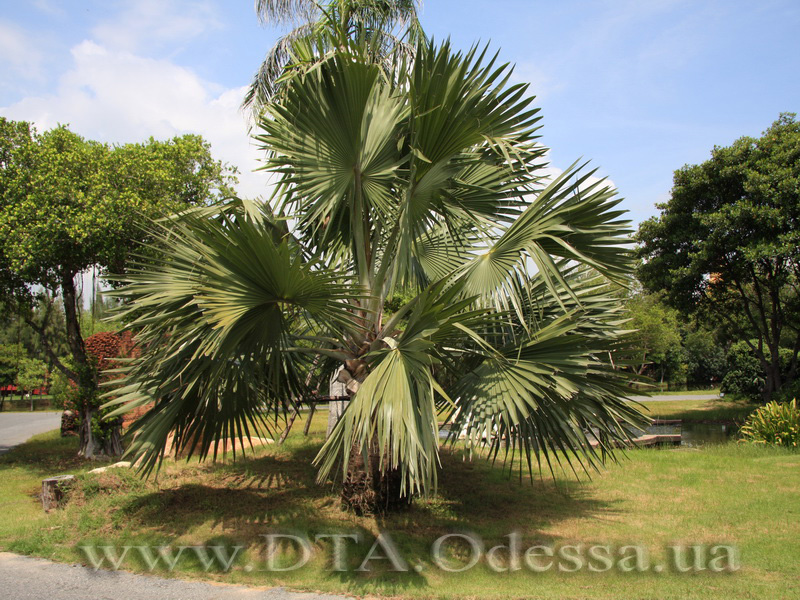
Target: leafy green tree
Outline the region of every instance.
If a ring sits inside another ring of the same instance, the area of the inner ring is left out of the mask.
[[[264,25],[292,25],[293,29],[279,39],[268,53],[250,85],[243,102],[243,108],[249,109],[257,120],[263,109],[288,78],[313,66],[337,47],[343,47],[354,41],[364,44],[368,60],[390,71],[399,59],[413,56],[415,43],[425,37],[417,16],[418,0],[329,0],[325,2],[310,0],[256,0],[256,14]]]
[[[683,342],[684,357],[687,367],[687,383],[694,385],[710,386],[721,382],[727,371],[726,354],[724,346],[718,342],[713,333],[701,327],[695,327],[689,326],[686,330]]]
[[[608,352],[624,344],[622,309],[601,276],[624,282],[632,271],[627,228],[615,191],[580,168],[571,168],[550,182],[542,178],[544,148],[536,140],[539,119],[523,84],[507,86],[509,70],[477,51],[455,53],[449,45],[418,45],[415,59],[387,77],[358,43],[338,48],[303,76],[292,78],[265,111],[258,138],[268,155],[267,168],[281,177],[274,208],[236,201],[221,208],[215,219],[189,214],[160,236],[165,248],[150,265],[129,273],[120,295],[127,302],[143,355],[129,366],[115,402],[121,412],[153,402],[155,406],[134,424],[129,452],[147,471],[158,465],[170,434],[176,450],[190,449],[209,457],[225,437],[248,437],[267,409],[276,416],[307,401],[334,371],[350,395],[347,408],[317,457],[320,481],[338,473],[343,479],[343,500],[356,510],[381,510],[436,487],[439,445],[437,410],[449,407],[454,435],[465,430],[469,448],[518,453],[547,462],[554,451],[564,461],[594,466],[606,458],[616,441],[626,438],[624,423],[642,424],[642,416],[625,400],[627,376],[607,363]],[[387,318],[382,309],[396,289],[414,294]]]
[[[766,384],[764,373],[759,360],[752,348],[755,344],[755,340],[741,341],[732,344],[726,356],[727,370],[721,386],[721,391],[737,395],[754,401],[763,396],[763,392]],[[793,355],[791,350],[787,348],[780,348],[778,356],[779,371],[782,377],[791,382],[782,387],[779,394],[774,395],[779,397],[791,393],[792,389],[796,389],[797,380],[789,380],[788,376],[791,368]],[[771,361],[771,356],[767,358]]]
[[[11,396],[11,392],[9,389],[11,386],[16,387],[17,376],[22,360],[27,359],[27,356],[23,348],[18,344],[0,344],[0,388],[5,388],[0,391],[0,410],[2,410],[6,397]]]
[[[42,388],[46,385],[48,375],[47,366],[43,361],[31,358],[25,358],[20,361],[20,365],[16,377],[16,384],[22,394],[31,394],[35,389]],[[31,401],[31,410],[33,410],[33,398]]]
[[[41,293],[32,309],[28,306],[0,307],[0,344],[20,344],[28,355],[47,362],[51,369],[55,369],[45,349],[45,344],[56,357],[62,357],[70,353],[66,342],[65,323],[63,303],[45,293]],[[33,326],[29,325],[28,321],[32,322]]]
[[[191,205],[202,205],[231,191],[232,172],[212,158],[208,145],[199,136],[184,136],[165,142],[154,141],[113,147],[84,139],[62,126],[40,134],[27,125],[0,118],[0,247],[0,293],[5,307],[16,307],[28,325],[38,333],[49,362],[79,385],[82,401],[80,454],[89,458],[104,451],[103,444],[91,434],[98,406],[96,379],[88,362],[80,324],[78,276],[91,266],[123,274],[130,252],[148,241],[140,225],[147,219],[160,218]],[[67,344],[74,366],[64,364],[48,339],[46,324],[35,320],[33,310],[39,300],[46,297],[62,299]]]
[[[734,337],[748,345],[760,364],[764,378],[763,397],[768,398],[786,382],[797,377],[797,359],[800,348],[800,300],[798,284],[800,273],[800,127],[793,114],[784,114],[758,139],[743,137],[729,147],[715,147],[710,160],[698,165],[688,165],[676,171],[671,200],[659,206],[661,214],[641,224],[638,234],[642,264],[637,275],[647,290],[663,292],[669,303],[685,314],[697,314],[701,320],[724,322]],[[780,347],[789,348],[792,355],[791,365],[785,376],[780,372]]]
[[[21,350],[18,345],[2,344],[0,347],[0,387],[15,385],[17,371],[19,363],[23,355]]]
[[[658,377],[663,384],[665,374],[676,369],[676,362],[680,362],[681,352],[681,340],[680,325],[677,312],[664,305],[656,294],[636,294],[628,299],[626,304],[630,314],[629,328],[635,329],[633,346],[636,350],[635,360],[637,364],[637,374],[642,375],[648,371],[651,376]]]

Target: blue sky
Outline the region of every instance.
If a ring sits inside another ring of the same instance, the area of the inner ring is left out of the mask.
[[[435,39],[451,38],[455,46],[464,49],[477,42],[490,42],[504,61],[516,63],[515,80],[529,82],[543,113],[542,142],[550,148],[553,167],[563,168],[583,156],[616,184],[635,223],[656,213],[654,203],[667,200],[675,168],[705,160],[714,145],[727,145],[742,135],[757,135],[783,112],[800,112],[800,3],[795,0],[639,0],[495,0],[427,0],[422,9],[423,26]],[[249,144],[243,115],[237,110],[246,85],[280,31],[259,26],[250,0],[0,0],[0,116],[34,121],[42,130],[64,122],[85,137],[119,143],[193,132],[207,137],[216,156],[237,165],[243,172],[240,193],[251,196],[266,194],[266,175],[252,172],[260,153]]]

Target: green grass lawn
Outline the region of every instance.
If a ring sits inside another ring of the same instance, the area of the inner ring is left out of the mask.
[[[5,397],[2,403],[2,409],[0,413],[5,412],[31,412],[31,399],[15,395]],[[33,397],[34,411],[44,411],[59,410],[53,403],[53,397],[50,395],[37,395]]]
[[[660,389],[658,385],[654,385],[643,389],[634,389],[632,393],[649,393],[650,395],[667,396],[687,396],[708,395],[710,394],[719,395],[720,391],[719,387],[707,389],[685,390],[676,390]]]
[[[48,433],[0,457],[0,548],[62,561],[86,561],[75,546],[92,543],[146,545],[241,545],[247,548],[228,573],[213,569],[205,573],[192,561],[179,562],[174,576],[259,585],[284,585],[294,589],[414,598],[727,598],[800,598],[800,453],[733,443],[696,449],[630,450],[622,461],[579,481],[569,476],[511,479],[482,460],[464,461],[457,451],[443,451],[438,496],[417,502],[408,510],[385,518],[357,517],[341,511],[335,489],[315,484],[312,460],[322,440],[325,418],[316,418],[310,438],[303,437],[298,426],[285,445],[260,448],[247,460],[215,465],[168,461],[158,480],[144,482],[127,470],[113,470],[101,475],[80,475],[91,468],[74,458],[76,441]],[[518,530],[525,548],[531,545],[642,545],[655,563],[663,561],[667,545],[731,544],[740,552],[741,570],[724,573],[655,573],[531,572],[495,573],[482,562],[464,573],[447,573],[432,566],[429,547],[441,534],[471,530],[489,546],[508,542],[503,536]],[[350,546],[349,571],[335,572],[330,569],[330,545],[323,541],[314,545],[314,556],[303,569],[281,573],[263,571],[263,533],[288,531],[304,534],[359,531],[365,541]],[[390,532],[403,557],[424,567],[421,572],[396,573],[382,567],[365,573],[355,571],[379,531]],[[63,473],[79,474],[78,483],[66,508],[44,515],[36,497],[42,477]],[[134,558],[124,563],[127,570],[147,570],[145,563]]]
[[[646,409],[645,413],[653,418],[666,419],[681,419],[685,421],[728,422],[742,423],[747,416],[759,406],[743,401],[721,400],[652,401],[645,401],[640,404]]]

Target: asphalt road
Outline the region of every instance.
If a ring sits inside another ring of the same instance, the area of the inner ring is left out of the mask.
[[[52,430],[60,427],[61,412],[1,412],[0,417],[0,455],[14,446],[24,442],[34,435]]]
[[[11,600],[237,600],[255,599],[268,600],[342,600],[346,597],[320,594],[291,592],[281,588],[258,588],[168,579],[154,576],[133,574],[121,571],[99,571],[78,565],[60,564],[41,559],[20,556],[8,553],[0,553],[0,587],[2,597]]]

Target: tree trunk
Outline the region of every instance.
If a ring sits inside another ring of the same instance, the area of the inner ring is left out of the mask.
[[[67,334],[67,342],[74,359],[79,368],[88,365],[88,361],[84,342],[81,334],[79,318],[77,308],[77,300],[76,291],[74,283],[75,272],[63,273],[61,284]],[[82,379],[87,379],[85,374]],[[79,385],[84,382],[78,381]],[[80,379],[82,375],[78,372]]]
[[[765,386],[762,394],[762,398],[764,402],[770,401],[774,393],[780,389],[781,385],[780,368],[779,364],[775,364],[775,361],[770,361],[766,374]]]
[[[79,449],[78,454],[87,459],[91,459],[103,454],[99,442],[95,437],[92,427],[93,420],[96,412],[91,405],[85,404],[81,409],[81,414],[79,430]]]
[[[344,507],[358,515],[387,513],[409,505],[412,499],[401,495],[402,473],[399,469],[389,469],[386,461],[381,465],[379,448],[374,439],[370,446],[366,464],[362,453],[353,448],[350,453],[346,477],[342,485],[341,498]],[[326,438],[328,438],[347,407],[348,401],[330,401],[330,405]],[[339,376],[346,366],[342,366],[331,375],[328,394],[333,397],[350,395],[347,384],[341,381]]]
[[[122,418],[117,418],[112,421],[105,421],[101,423],[101,435],[98,436],[92,426],[93,419],[97,416],[98,408],[89,404],[84,406],[81,412],[81,420],[79,430],[79,455],[87,459],[91,459],[103,457],[119,457],[123,452],[121,437],[121,430]]]
[[[122,418],[120,417],[107,424],[108,432],[103,442],[103,453],[107,456],[112,457],[118,457],[122,455],[124,449],[122,443],[121,429],[122,427]]]
[[[316,409],[316,402],[310,406],[310,407],[308,416],[304,427],[303,434],[304,436],[308,436],[312,420],[314,416]]]
[[[76,370],[79,399],[80,424],[79,431],[79,455],[89,459],[101,456],[119,456],[122,452],[120,431],[121,419],[102,425],[103,436],[95,435],[92,426],[94,418],[98,414],[97,382],[95,373],[89,362],[81,332],[77,306],[77,297],[74,282],[75,272],[63,274],[61,283],[67,333],[67,340],[73,359],[76,364]]]
[[[48,512],[53,509],[58,508],[59,505],[69,487],[75,482],[75,476],[71,475],[62,475],[42,480],[42,488],[41,499],[44,510]]]
[[[294,408],[286,426],[284,430],[279,437],[278,444],[281,445],[283,444],[288,436],[295,421],[299,413],[299,409]]]
[[[385,458],[381,469],[380,453],[377,444],[372,442],[367,459],[369,463],[365,465],[363,454],[354,448],[351,451],[347,474],[342,486],[341,497],[343,506],[358,515],[381,514],[396,511],[408,506],[412,502],[410,497],[401,495],[402,478],[400,469],[389,469]]]

